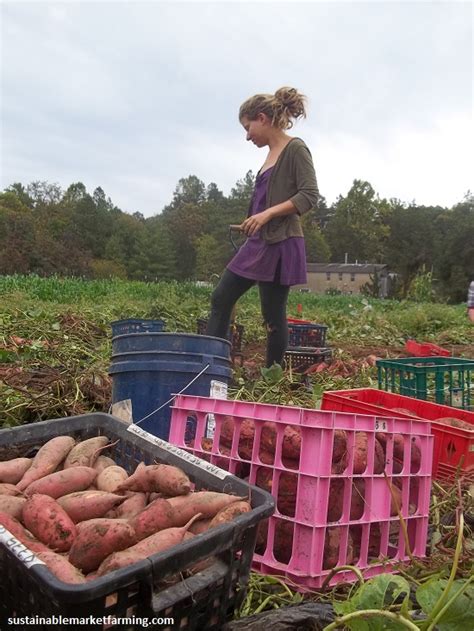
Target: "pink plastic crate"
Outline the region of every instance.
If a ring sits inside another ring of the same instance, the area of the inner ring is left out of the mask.
[[[397,512],[392,504],[389,481],[402,501],[401,511],[406,523],[411,551],[416,556],[425,557],[430,497],[433,442],[429,423],[416,419],[385,418],[301,408],[181,395],[176,398],[172,411],[169,441],[230,472],[270,491],[276,499],[276,513],[259,527],[253,569],[264,574],[277,574],[299,586],[300,591],[320,588],[329,572],[335,567],[346,564],[356,565],[368,577],[389,570],[395,563],[409,559]],[[365,466],[353,468],[357,432],[365,432],[367,439],[367,459]],[[355,581],[356,577],[352,571],[341,571],[331,579],[330,584]],[[394,458],[394,433],[403,435],[401,460]],[[385,454],[380,462],[380,443],[375,439],[376,432],[383,432],[386,439]],[[415,441],[419,451],[419,464],[410,466],[412,445]]]

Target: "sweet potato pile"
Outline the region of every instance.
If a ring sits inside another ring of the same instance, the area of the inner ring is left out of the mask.
[[[0,462],[0,524],[42,560],[56,577],[65,582],[79,584],[132,564],[169,548],[251,510],[249,502],[243,497],[211,491],[194,491],[189,477],[178,467],[162,464],[146,465],[140,462],[131,476],[111,458],[99,453],[111,445],[107,437],[101,436],[77,442],[69,436],[60,436],[47,441],[33,458],[21,458]]]
[[[334,430],[332,435],[331,466],[327,476],[329,491],[326,519],[315,520],[315,526],[326,525],[323,568],[330,569],[340,562],[353,563],[361,556],[362,524],[374,521],[371,515],[371,496],[377,492],[369,484],[374,475],[382,477],[382,491],[387,508],[387,516],[397,516],[402,507],[402,475],[415,473],[420,469],[421,455],[419,446],[414,440],[399,434],[394,435],[381,432],[374,432]],[[272,551],[267,551],[269,520],[260,522],[256,550],[258,554],[271,553],[276,561],[287,564],[292,556],[295,523],[302,517],[298,514],[301,444],[302,439],[299,427],[268,422],[257,423],[252,419],[244,419],[236,423],[232,417],[224,416],[218,421],[218,451],[212,460],[215,464],[253,482],[275,496],[277,512],[272,519],[274,524],[271,538],[273,542]],[[367,548],[369,557],[378,557],[380,553],[380,528],[375,524],[370,527],[370,536]],[[408,493],[410,514],[416,511],[417,495],[417,478],[409,478],[410,488]],[[349,523],[345,555],[339,559],[342,530]],[[212,439],[202,438],[201,447],[204,452],[217,451]],[[323,488],[315,486],[314,494],[321,498],[325,495]],[[312,479],[321,480],[315,473]],[[305,517],[301,523],[309,523]],[[410,445],[404,446],[409,439]]]

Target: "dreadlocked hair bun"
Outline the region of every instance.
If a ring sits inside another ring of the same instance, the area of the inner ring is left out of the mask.
[[[254,121],[260,113],[265,113],[271,121],[272,125],[281,129],[286,130],[292,128],[295,120],[302,118],[306,118],[306,96],[298,92],[295,88],[287,87],[282,87],[276,91],[274,95],[268,94],[258,94],[247,99],[241,106],[239,110],[239,119],[241,122],[244,117]]]
[[[306,101],[306,97],[294,88],[288,87],[283,87],[275,91],[273,107],[274,114],[272,120],[272,124],[283,129],[290,129],[294,125],[293,121],[302,118],[306,118],[306,110],[305,105]]]

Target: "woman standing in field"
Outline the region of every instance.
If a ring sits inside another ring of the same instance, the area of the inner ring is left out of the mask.
[[[468,311],[468,316],[471,322],[474,322],[474,279],[473,282],[472,280],[468,289],[467,305]]]
[[[286,131],[293,126],[293,121],[306,116],[305,103],[306,98],[294,88],[282,87],[274,95],[259,94],[247,99],[240,107],[239,120],[247,134],[246,138],[259,148],[268,147],[268,154],[256,177],[255,185],[247,217],[239,227],[248,238],[227,266],[218,285],[212,295],[210,316],[207,328],[207,335],[225,338],[229,327],[232,310],[237,300],[254,285],[258,283],[262,313],[267,332],[267,344],[266,365],[271,366],[274,362],[281,364],[288,344],[288,331],[286,309],[290,286],[306,283],[306,259],[304,239],[300,216],[315,206],[318,198],[317,181],[310,151],[302,139],[287,135]]]

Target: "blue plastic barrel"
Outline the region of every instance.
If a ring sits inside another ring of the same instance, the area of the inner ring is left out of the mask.
[[[211,380],[219,381],[228,384],[232,375],[230,352],[231,344],[226,340],[209,336],[180,333],[136,333],[114,337],[112,359],[109,373],[112,378],[112,404],[129,398],[132,403],[133,420],[145,430],[163,439],[168,440],[172,403],[165,405],[162,409],[155,411],[186,386],[207,366],[202,375],[184,391],[188,394],[198,396],[210,396]]]

